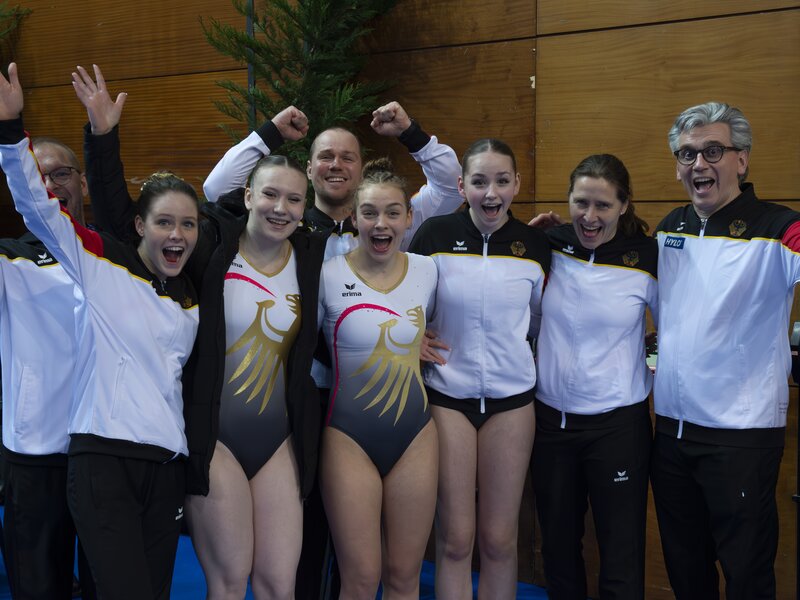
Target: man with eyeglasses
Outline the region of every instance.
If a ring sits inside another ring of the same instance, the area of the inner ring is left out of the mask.
[[[669,133],[669,144],[677,160],[677,178],[683,185],[692,203],[671,212],[656,229],[659,246],[659,354],[654,390],[656,429],[651,461],[651,477],[665,560],[671,585],[677,598],[719,598],[719,583],[715,560],[719,561],[725,578],[727,598],[776,598],[774,563],[777,551],[778,521],[775,494],[787,417],[790,356],[788,333],[794,285],[800,280],[800,214],[785,207],[756,199],[753,185],[746,182],[752,139],[750,125],[740,110],[721,103],[711,102],[686,109],[676,120]]]
[[[5,488],[4,542],[9,584],[14,598],[53,600],[73,598],[75,529],[67,504],[66,494],[68,433],[67,426],[72,400],[72,382],[78,367],[71,361],[75,351],[74,308],[82,299],[76,295],[73,284],[44,245],[30,232],[17,239],[0,239],[0,360],[2,364],[3,408],[3,444]],[[83,202],[89,187],[76,156],[71,149],[56,139],[42,137],[32,139],[32,148],[48,190],[61,201],[76,221],[84,222]],[[95,598],[94,585],[84,556],[80,551],[79,560],[83,599]]]

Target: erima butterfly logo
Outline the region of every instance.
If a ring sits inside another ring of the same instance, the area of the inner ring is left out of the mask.
[[[356,286],[356,283],[348,284],[344,283],[345,287],[348,291],[342,293],[342,297],[346,297],[361,296],[361,292],[353,291]]]
[[[54,262],[54,260],[52,257],[48,257],[47,253],[43,253],[45,254],[37,254],[38,259],[36,262],[37,265],[48,264]]]
[[[627,470],[623,471],[616,471],[617,477],[614,478],[614,482],[622,482],[627,481],[630,479],[627,475]]]
[[[459,251],[463,252],[468,250],[466,246],[465,245],[465,241],[456,241],[456,246],[453,247],[453,251],[457,252]]]
[[[574,254],[574,247],[571,245],[569,245],[564,248],[563,247],[563,252],[564,252],[571,255]]]

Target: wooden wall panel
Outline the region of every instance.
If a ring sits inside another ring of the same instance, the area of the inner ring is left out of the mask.
[[[800,99],[800,10],[784,12],[542,38],[537,40],[536,155],[536,200],[547,201],[564,197],[564,184],[575,165],[586,155],[602,151],[617,154],[631,170],[636,198],[647,200],[681,199],[686,196],[675,180],[675,162],[668,149],[666,134],[675,117],[686,107],[712,99],[724,100],[742,109],[752,123],[755,141],[751,161],[751,177],[761,198],[788,199],[800,197],[800,180],[795,176],[800,159],[800,122],[795,116]],[[675,52],[679,47],[692,49],[680,55]]]
[[[460,157],[471,142],[483,137],[500,137],[514,149],[523,179],[520,197],[532,197],[534,92],[530,79],[534,73],[533,43],[528,40],[471,46],[391,53],[374,56],[366,72],[366,77],[390,74],[396,85],[386,93],[386,100],[398,100],[413,118],[417,119],[426,131],[453,147]],[[398,152],[397,141],[384,139],[370,132],[363,135],[365,144],[375,155],[388,154],[395,158],[398,169],[416,185],[422,182],[418,167],[405,151]]]
[[[64,3],[50,0],[26,0],[22,4],[33,11],[22,23],[16,57],[23,74],[23,84],[32,87],[61,85],[70,83],[70,74],[78,64],[88,68],[94,62],[119,79],[126,79],[213,71],[236,67],[234,61],[221,55],[206,42],[200,24],[199,17],[212,16],[223,22],[244,24],[244,19],[235,12],[230,0],[197,0],[193,2],[165,2],[161,0],[140,0],[136,2],[106,2],[102,0],[87,0]]]
[[[394,9],[377,21],[376,28],[368,42],[369,51],[378,52],[391,50],[428,48],[534,37],[536,30],[536,2],[528,0],[496,0],[492,2],[481,0],[398,0]]]
[[[669,2],[658,0],[604,0],[589,2],[581,0],[538,0],[537,31],[539,35],[619,27],[632,25],[696,19],[743,13],[750,13],[790,7],[800,7],[800,3],[795,0],[722,0],[703,2],[697,2],[693,0],[673,0]]]
[[[218,78],[238,78],[241,83],[245,77],[244,72],[224,72],[220,73],[131,80],[123,82],[108,81],[108,86],[114,96],[120,90],[128,93],[120,128],[126,176],[132,193],[137,192],[142,180],[156,170],[166,168],[185,178],[201,192],[202,181],[216,162],[233,142],[218,126],[219,122],[231,122],[217,111],[212,101],[223,97],[223,91],[213,83]],[[77,99],[71,86],[26,89],[24,114],[26,127],[32,135],[55,135],[81,155],[83,126],[87,121],[85,110]]]

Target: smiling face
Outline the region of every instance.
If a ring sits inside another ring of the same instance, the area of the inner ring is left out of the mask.
[[[489,150],[475,154],[470,156],[463,176],[458,179],[458,189],[469,205],[469,211],[473,222],[480,232],[485,234],[492,233],[501,227],[508,219],[507,211],[520,186],[520,175],[516,173],[510,156]]]
[[[343,129],[329,129],[320,134],[312,145],[311,157],[307,166],[307,174],[315,192],[315,200],[323,210],[330,207],[337,208],[349,205],[361,180],[362,161],[359,142],[353,134]]]
[[[709,164],[699,151],[711,145],[732,146],[730,127],[727,123],[718,122],[688,130],[680,135],[677,148],[691,148],[699,152],[693,165],[677,164],[677,179],[681,181],[697,213],[702,218],[707,218],[740,195],[739,176],[746,173],[749,157],[748,151],[736,151],[726,150],[719,162]]]
[[[412,214],[404,194],[399,188],[388,184],[372,184],[360,189],[356,209],[353,219],[359,234],[359,248],[374,261],[383,263],[391,261],[399,250],[404,236],[412,221]]]
[[[281,242],[289,237],[296,229],[303,217],[307,180],[301,172],[293,168],[281,166],[264,166],[253,176],[252,185],[245,190],[245,205],[249,212],[247,227],[247,234],[258,242]]]
[[[572,190],[569,196],[569,210],[572,223],[581,245],[586,249],[593,250],[602,244],[613,239],[616,233],[620,217],[625,213],[628,207],[628,203],[619,200],[617,187],[605,179],[586,176],[582,176],[575,179]]]
[[[138,247],[138,253],[149,270],[161,281],[177,276],[185,265],[196,244],[198,236],[198,209],[196,200],[184,193],[170,190],[153,199],[150,203],[145,217],[136,216],[136,230],[142,238]]]
[[[46,175],[45,184],[47,188],[79,223],[84,224],[84,216],[83,205],[84,199],[88,192],[87,182],[74,155],[64,147],[54,143],[42,142],[34,145],[34,153],[42,173]],[[55,183],[49,175],[65,170],[69,172],[69,177],[65,183]]]

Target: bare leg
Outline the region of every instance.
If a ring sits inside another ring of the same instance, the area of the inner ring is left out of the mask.
[[[494,415],[478,431],[478,542],[481,566],[478,594],[479,599],[503,600],[515,598],[517,582],[517,545],[519,514],[525,478],[530,461],[534,435],[535,418],[533,404]]]
[[[320,487],[341,574],[341,585],[340,600],[374,600],[379,584],[381,572],[381,516],[383,485],[377,469],[361,448],[348,435],[327,426],[323,431],[320,466]]]
[[[478,438],[476,430],[463,414],[455,410],[432,406],[432,413],[437,427],[439,443],[439,462],[438,495],[436,518],[436,565],[435,596],[441,600],[472,600],[471,563],[475,532],[475,499]]]
[[[294,598],[295,577],[301,549],[303,524],[298,471],[290,436],[250,481],[253,503],[254,555],[252,574],[253,593],[256,599],[290,600]]]
[[[210,490],[208,496],[188,495],[186,502],[188,523],[194,547],[206,578],[208,590],[207,598],[217,600],[241,600],[246,593],[247,581],[253,564],[253,522],[250,486],[241,467],[228,448],[217,442],[210,468]]]
[[[417,436],[400,459],[384,479],[383,506],[383,597],[387,600],[414,600],[419,598],[419,580],[422,562],[433,522],[436,500],[438,457],[438,444],[435,424],[431,420]]]

